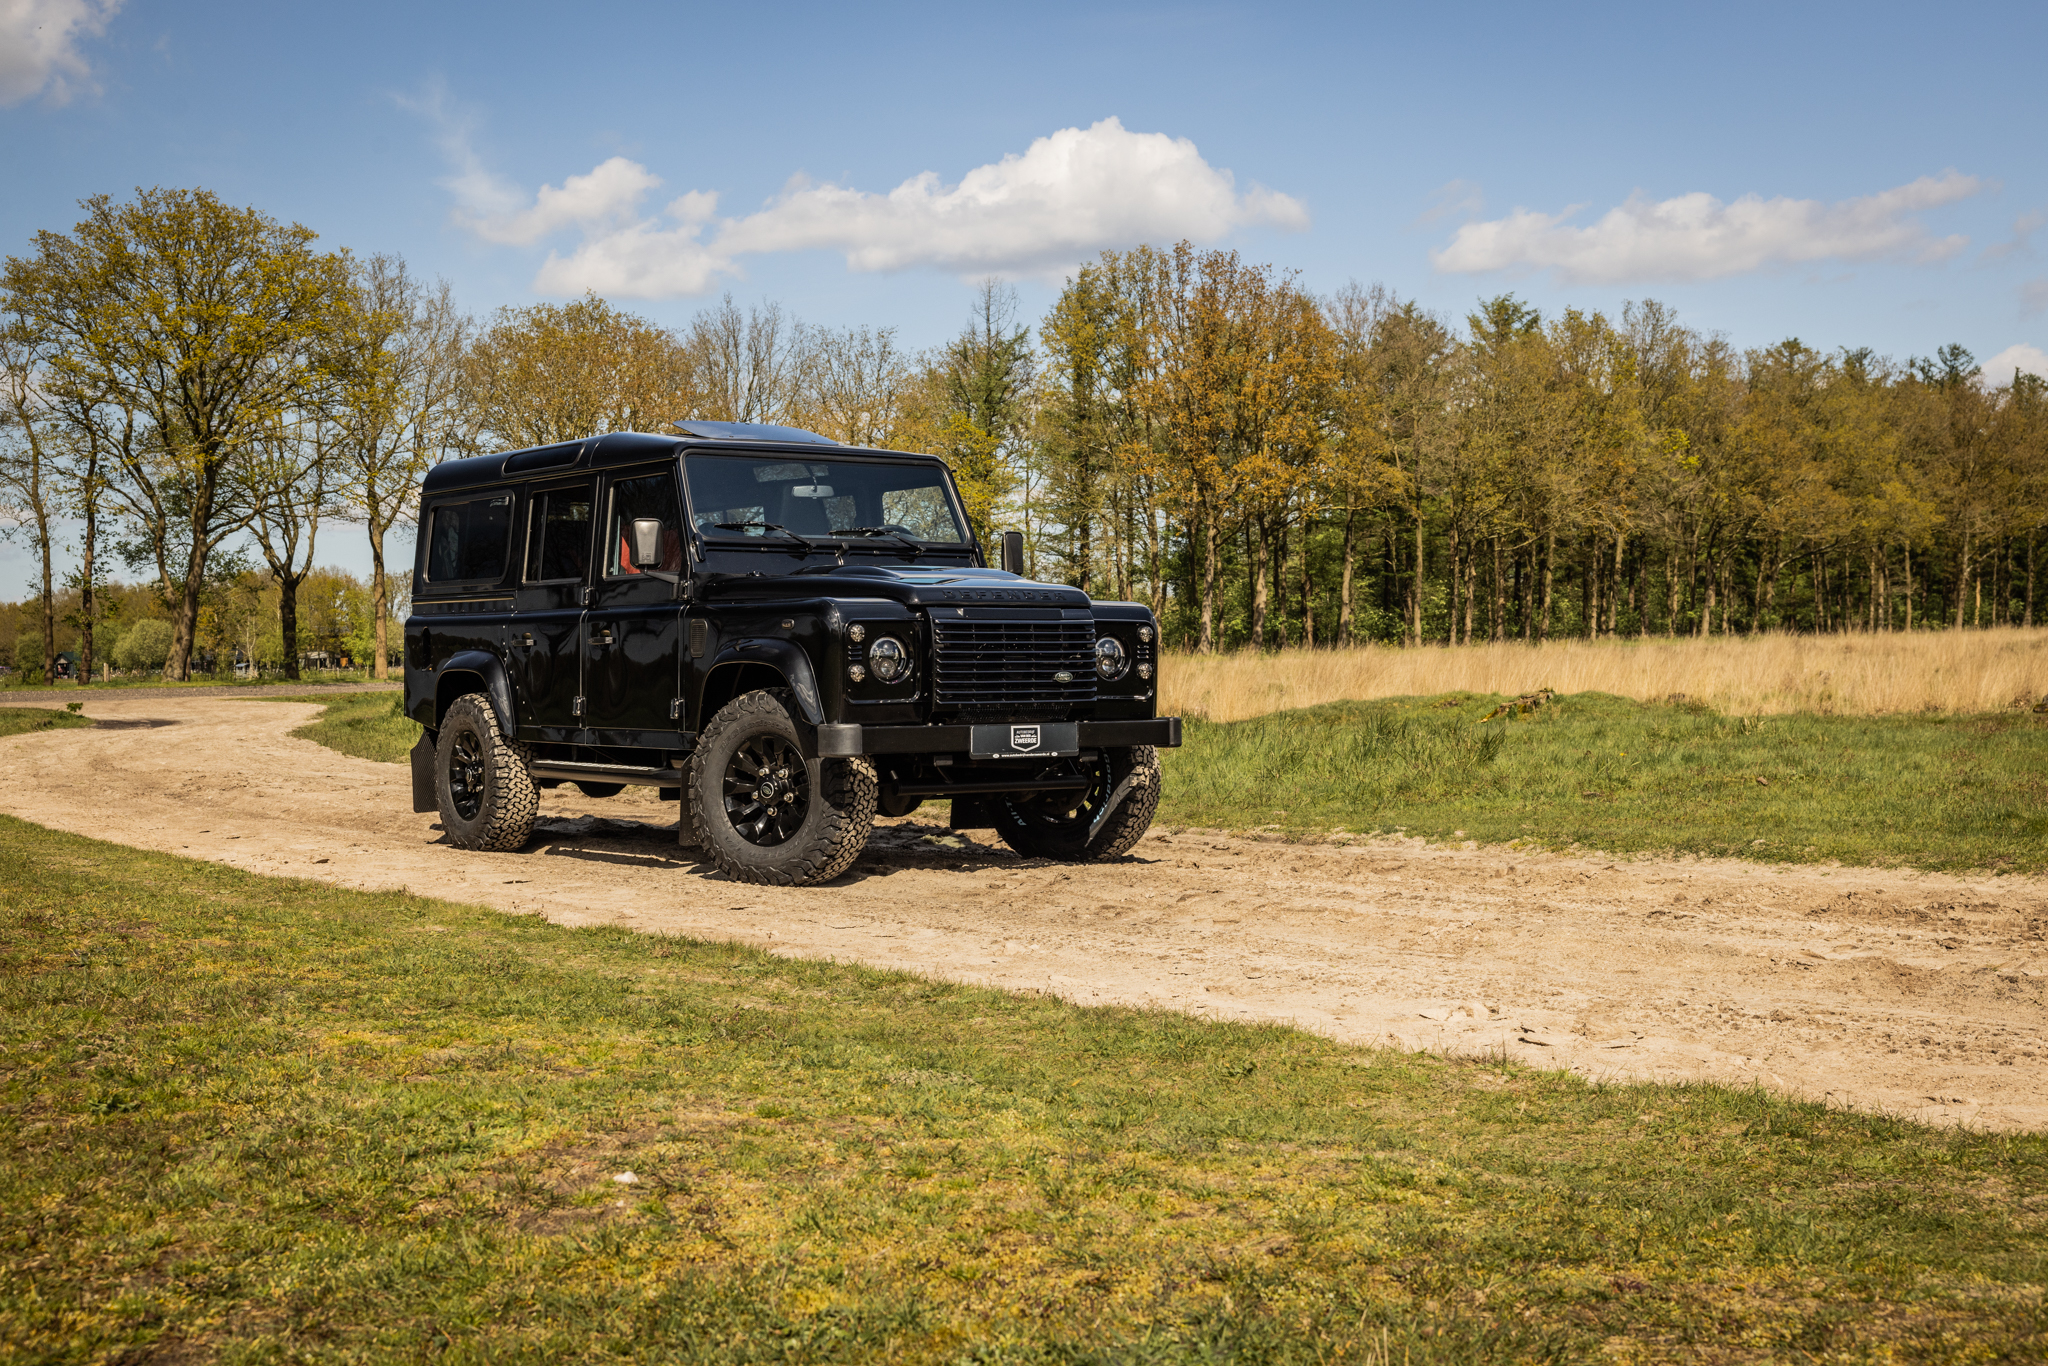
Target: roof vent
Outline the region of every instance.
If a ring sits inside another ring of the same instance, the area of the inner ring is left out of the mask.
[[[704,439],[835,445],[841,444],[809,430],[777,425],[690,420],[676,421],[673,426],[687,435]]]
[[[505,461],[503,472],[509,474],[568,466],[576,462],[584,449],[581,442],[522,451],[512,454]]]

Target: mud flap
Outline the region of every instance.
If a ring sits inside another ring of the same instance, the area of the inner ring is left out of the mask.
[[[424,731],[410,752],[413,810],[417,813],[439,811],[435,777],[435,764],[437,737],[434,731]]]
[[[688,785],[692,775],[690,768],[686,767],[680,771],[684,784],[677,788],[664,788],[660,790],[661,799],[667,800],[671,792],[675,793],[679,804],[679,811],[677,824],[679,848],[700,848],[704,843],[694,822]]]
[[[987,797],[961,796],[952,798],[949,828],[957,830],[968,829],[994,829],[995,821],[993,799]]]

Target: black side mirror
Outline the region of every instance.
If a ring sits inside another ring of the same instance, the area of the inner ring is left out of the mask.
[[[1003,571],[1022,577],[1024,573],[1024,538],[1022,533],[1017,531],[1007,531],[1000,534],[1000,566]]]
[[[660,519],[640,518],[632,521],[632,564],[635,569],[657,569],[661,563],[661,541],[663,528]]]

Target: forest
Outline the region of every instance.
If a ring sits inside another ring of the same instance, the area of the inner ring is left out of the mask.
[[[386,564],[426,469],[446,459],[694,418],[799,425],[848,444],[937,453],[950,462],[977,530],[1023,529],[1030,573],[1154,607],[1171,641],[1193,651],[1623,637],[1948,629],[2034,624],[2037,544],[2048,515],[2048,387],[2035,375],[1985,375],[1958,344],[1904,359],[1789,340],[1745,351],[1653,300],[1547,317],[1506,293],[1448,319],[1375,285],[1314,294],[1291,271],[1184,243],[1107,253],[1069,275],[1043,319],[1025,320],[1009,285],[982,281],[959,334],[924,351],[904,347],[894,326],[815,327],[774,302],[742,308],[728,296],[672,330],[596,297],[474,314],[396,257],[322,249],[314,231],[196,190],[149,189],[124,202],[96,196],[70,231],[46,230],[0,271],[0,515],[41,566],[20,609],[23,663],[75,648],[89,676],[109,612],[167,622],[162,674],[175,680],[256,647],[247,603],[276,614],[273,654],[294,677],[312,637],[302,619],[307,591],[340,592],[315,557],[340,527],[367,538],[371,567],[357,650],[386,675],[408,566]]]

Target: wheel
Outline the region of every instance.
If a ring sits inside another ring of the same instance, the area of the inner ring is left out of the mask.
[[[1155,747],[1150,746],[1104,750],[1089,788],[1077,798],[1069,792],[1049,797],[997,797],[990,801],[999,838],[1021,855],[1067,861],[1099,861],[1119,857],[1134,847],[1151,823],[1162,793],[1162,774]],[[1098,819],[1112,802],[1106,819]]]
[[[693,827],[704,851],[722,872],[736,880],[765,885],[809,885],[835,878],[855,861],[867,843],[876,806],[877,782],[873,765],[866,758],[805,760],[802,756],[802,734],[788,689],[746,693],[720,710],[699,737],[686,794]]]
[[[507,851],[520,849],[530,837],[538,806],[538,788],[530,773],[528,748],[503,735],[494,712],[482,694],[471,693],[458,698],[443,718],[436,750],[436,797],[444,831],[456,846],[474,850]]]
[[[573,784],[587,797],[597,799],[616,797],[624,790],[624,784],[578,781]]]

